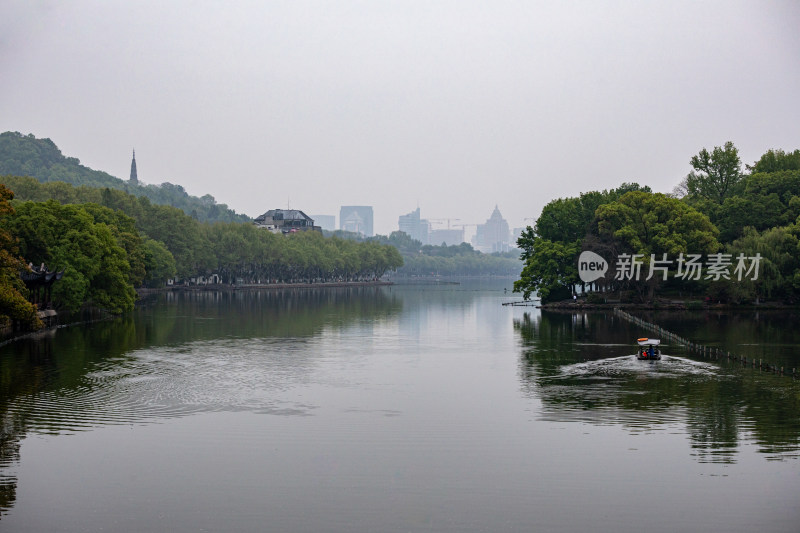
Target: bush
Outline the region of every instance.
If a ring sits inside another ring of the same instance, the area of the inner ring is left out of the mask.
[[[606,303],[606,298],[602,294],[593,292],[588,294],[586,299],[587,303],[592,304],[602,304]]]

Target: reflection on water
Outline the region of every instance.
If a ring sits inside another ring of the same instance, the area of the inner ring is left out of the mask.
[[[403,304],[388,291],[364,287],[358,288],[217,292],[168,293],[149,298],[133,315],[89,326],[53,330],[8,344],[0,352],[0,417],[0,511],[10,508],[16,498],[16,477],[12,469],[19,459],[20,439],[31,433],[56,434],[76,432],[107,425],[137,424],[201,412],[246,410],[276,414],[304,414],[315,407],[300,403],[285,403],[275,399],[273,392],[308,378],[316,352],[312,346],[323,332],[366,320],[369,326],[398,314]]]
[[[642,334],[610,313],[562,314],[502,306],[509,282],[476,285],[439,284],[350,289],[170,293],[151,298],[126,318],[59,330],[0,347],[0,506],[5,531],[161,530],[404,531],[642,531],[749,530],[793,531],[795,512],[786,503],[798,489],[799,383],[722,361],[702,360],[666,344],[662,361],[636,361],[632,341]],[[764,487],[780,508],[762,511],[758,501],[712,516],[708,511],[749,496],[748,483]],[[649,480],[658,477],[660,506],[653,508]]]
[[[543,402],[542,419],[549,421],[576,421],[597,424],[619,424],[632,432],[674,429],[675,425],[685,424],[696,457],[702,462],[734,462],[742,438],[754,439],[768,459],[781,460],[798,457],[800,446],[800,399],[796,382],[790,379],[690,358],[682,346],[662,345],[663,357],[660,361],[641,361],[636,358],[634,340],[642,334],[633,326],[610,313],[575,314],[543,311],[534,315],[527,314],[514,322],[523,342],[521,373],[526,392]]]

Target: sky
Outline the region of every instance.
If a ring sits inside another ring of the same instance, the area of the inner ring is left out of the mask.
[[[0,129],[52,139],[64,154],[87,166],[127,180],[134,148],[140,183],[179,183],[192,195],[211,194],[219,202],[255,218],[269,209],[289,207],[313,214],[339,215],[341,205],[373,205],[375,233],[387,234],[398,228],[398,216],[420,207],[422,218],[436,219],[434,229],[486,222],[496,205],[512,228],[532,224],[548,201],[634,181],[668,193],[691,171],[690,158],[701,150],[733,141],[744,163],[752,163],[769,149],[800,149],[800,1],[469,1],[303,1],[227,1],[0,0]]]

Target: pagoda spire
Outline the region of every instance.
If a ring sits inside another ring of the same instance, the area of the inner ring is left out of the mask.
[[[131,165],[130,178],[130,182],[136,184],[138,184],[138,180],[136,163],[135,158],[135,148],[133,151],[133,156]]]

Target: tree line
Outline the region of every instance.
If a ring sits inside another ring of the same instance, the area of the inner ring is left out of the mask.
[[[398,249],[403,259],[403,265],[392,273],[392,277],[403,278],[436,277],[482,277],[491,276],[514,277],[518,275],[522,266],[519,250],[513,248],[510,252],[485,254],[473,248],[470,244],[463,242],[457,245],[448,245],[444,243],[437,245],[424,244],[401,231],[394,231],[389,236],[380,235],[366,237],[358,233],[337,230],[332,232],[324,231],[325,235],[360,241],[372,240],[393,246]]]
[[[576,197],[556,199],[546,205],[533,227],[527,227],[518,242],[525,265],[513,289],[528,299],[534,292],[545,302],[571,298],[577,287],[594,292],[594,301],[604,301],[596,294],[619,290],[620,297],[641,301],[652,301],[660,295],[690,296],[728,303],[757,303],[764,299],[780,299],[788,303],[800,301],[800,151],[768,150],[756,163],[743,167],[736,147],[730,142],[711,150],[703,149],[689,160],[693,170],[669,194],[653,193],[649,187],[629,182],[615,189],[582,193]],[[583,251],[592,251],[609,260],[610,267],[605,275],[588,284],[580,281],[578,259]],[[683,261],[693,256],[727,263],[730,268],[714,275],[688,276]],[[639,261],[640,276],[625,275],[619,264],[619,259]],[[732,275],[745,258],[758,258],[746,264],[750,276]]]
[[[475,250],[469,243],[461,243],[457,245],[423,245],[403,232],[395,230],[388,237],[378,236],[374,240],[396,247],[403,256],[404,264],[393,274],[402,277],[428,277],[432,276],[457,277],[507,276],[517,276],[522,266],[517,252],[485,254]]]
[[[0,178],[0,243],[6,258],[0,278],[0,318],[23,320],[23,315],[30,318],[30,309],[16,309],[26,300],[18,273],[29,263],[64,271],[62,279],[53,286],[54,303],[65,309],[75,310],[86,304],[116,312],[132,309],[136,296],[135,287],[162,286],[170,278],[190,279],[218,274],[223,283],[307,283],[373,280],[402,265],[403,260],[395,247],[377,242],[358,242],[337,238],[327,238],[314,231],[285,235],[277,235],[248,223],[228,222],[202,223],[175,207],[154,204],[144,197],[136,197],[123,191],[106,188],[78,187],[56,182],[41,183],[30,177],[4,176]],[[36,321],[26,320],[27,327],[36,327]]]

